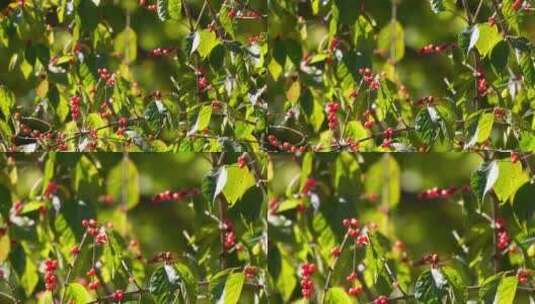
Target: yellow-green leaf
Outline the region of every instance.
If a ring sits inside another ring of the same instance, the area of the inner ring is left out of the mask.
[[[508,160],[498,161],[499,174],[495,184],[494,185],[494,190],[497,196],[501,203],[508,201],[512,202],[517,191],[524,184],[529,181],[529,177],[527,173],[523,170],[522,166],[519,162],[513,163]]]
[[[226,172],[227,170],[227,180],[230,181],[226,183],[223,189],[223,193],[228,202],[231,206],[235,204],[245,193],[248,189],[255,185],[255,180],[254,176],[250,173],[248,167],[240,168],[237,166],[228,166]]]
[[[130,63],[136,60],[137,56],[137,35],[133,29],[128,27],[121,32],[117,35],[115,41],[114,50],[122,55],[125,62]]]
[[[4,86],[0,86],[0,109],[2,112],[5,118],[9,118],[10,116],[12,107],[15,105],[15,96],[13,92],[6,87]]]
[[[404,30],[401,24],[397,21],[393,21],[384,27],[380,32],[378,38],[378,47],[383,54],[388,58],[394,62],[400,61],[404,56],[405,51],[404,34]]]
[[[219,42],[215,33],[215,32],[208,30],[203,30],[199,32],[199,45],[197,50],[202,58],[206,58],[211,52],[213,48],[219,44]]]
[[[108,194],[112,196],[116,202],[125,203],[128,209],[134,208],[139,202],[139,176],[138,171],[134,163],[128,158],[123,158],[121,162],[111,169],[107,179],[107,188]]]
[[[398,164],[394,158],[388,154],[387,154],[369,168],[366,174],[365,188],[367,194],[378,194],[382,204],[393,207],[399,203],[400,195],[400,169]]]

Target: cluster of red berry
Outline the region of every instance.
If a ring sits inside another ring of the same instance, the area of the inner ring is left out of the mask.
[[[474,74],[475,79],[476,77],[477,85],[477,90],[478,96],[484,96],[486,95],[489,88],[489,85],[484,73],[482,70],[477,70]]]
[[[242,154],[238,157],[237,162],[239,168],[243,168],[247,166],[247,156],[244,152],[244,154]]]
[[[373,304],[389,304],[389,298],[383,295],[381,296],[380,296],[373,301]]]
[[[429,44],[420,49],[419,52],[422,56],[423,55],[440,54],[443,53],[452,47],[454,46],[451,44],[443,44],[439,45]]]
[[[92,267],[86,272],[86,276],[89,278],[90,282],[87,287],[91,290],[97,290],[100,286],[100,282],[98,278],[96,276],[96,268],[94,267]]]
[[[189,189],[178,191],[173,191],[167,190],[163,192],[157,194],[152,198],[151,202],[156,204],[168,201],[176,201],[178,202],[183,200],[200,194],[200,190],[197,188],[191,188],[193,189]]]
[[[503,120],[505,118],[506,114],[506,110],[503,108],[499,107],[495,107],[493,110],[494,117],[499,120]]]
[[[246,278],[249,279],[254,279],[256,276],[257,272],[257,268],[253,266],[249,265],[246,265],[243,270]]]
[[[52,135],[50,131],[46,132],[42,132],[36,129],[32,129],[31,127],[26,124],[22,122],[20,122],[19,127],[19,135],[20,135],[24,137],[28,137],[42,140],[44,141],[52,137]],[[18,120],[20,119],[20,113],[16,113],[13,117]],[[16,136],[14,136],[12,140],[16,140]],[[19,114],[19,118],[17,118],[17,114]]]
[[[438,254],[434,253],[423,256],[422,259],[421,257],[420,263],[423,264],[431,265],[432,268],[437,268],[439,264],[440,260]]]
[[[528,11],[531,7],[529,3],[527,1],[523,0],[515,0],[515,1],[512,6],[512,7],[514,11],[518,11],[521,9]]]
[[[373,117],[374,113],[374,111],[373,109],[369,109],[365,111],[363,115],[364,117],[364,122],[363,126],[368,129],[372,129],[375,124],[375,121]]]
[[[377,90],[381,87],[380,86],[379,76],[372,73],[372,71],[368,68],[361,68],[357,71],[363,76],[363,80],[366,85],[367,85],[369,89],[373,90]]]
[[[128,119],[125,117],[120,117],[117,121],[118,128],[116,132],[117,135],[122,136],[123,136],[127,128],[128,124]]]
[[[56,274],[55,276],[55,272],[58,266],[58,261],[53,259],[47,259],[44,263],[44,269],[45,273],[44,274],[45,286],[46,290],[50,291],[54,290],[57,286],[58,280]]]
[[[346,229],[346,234],[351,237],[355,239],[354,243],[358,246],[364,246],[369,244],[369,239],[367,235],[361,231],[360,227],[360,223],[358,219],[356,218],[345,218],[347,219],[343,219],[342,224],[347,230]]]
[[[275,197],[271,199],[268,204],[269,212],[271,215],[275,215],[278,213],[278,209],[280,206],[280,202],[279,198]]]
[[[453,186],[448,188],[442,188],[434,187],[430,189],[428,189],[419,193],[418,196],[419,199],[427,200],[438,199],[448,199],[463,189],[464,188],[458,188]]]
[[[512,163],[516,163],[521,160],[521,155],[517,152],[511,152],[511,161]]]
[[[21,213],[24,206],[22,202],[20,200],[13,203],[10,209],[10,214],[12,215],[19,216]]]
[[[332,102],[327,103],[326,108],[328,124],[329,129],[333,130],[337,128],[338,128],[339,122],[337,115],[337,111],[339,110],[340,106],[340,104],[334,101],[330,101]]]
[[[106,100],[105,100],[100,104],[99,111],[99,115],[104,119],[105,119],[109,118],[112,114],[112,112],[110,108],[110,100],[108,99]]]
[[[347,138],[345,144],[346,148],[347,148],[352,152],[358,152],[359,150],[360,145],[359,141],[355,141],[353,138]]]
[[[115,84],[115,73],[110,73],[107,68],[99,68],[97,71],[101,80],[105,81],[108,86],[114,86]]]
[[[434,97],[432,96],[426,96],[419,99],[415,102],[415,104],[417,107],[432,106],[434,103]]]
[[[208,77],[206,76],[206,72],[204,68],[201,67],[196,69],[195,74],[197,77],[197,85],[198,91],[202,93],[203,92],[207,90],[209,88],[210,84]]]
[[[152,12],[157,12],[157,4],[148,4],[147,0],[139,0],[139,4],[142,8],[143,7]]]
[[[117,290],[112,293],[111,298],[113,302],[122,302],[124,299],[124,291],[122,290]]]
[[[312,190],[317,186],[317,180],[313,178],[308,178],[305,182],[303,186],[303,188],[301,192],[304,195],[309,195]]]
[[[47,183],[47,186],[43,194],[45,198],[49,199],[54,195],[56,194],[59,188],[59,184],[55,182],[51,181]]]
[[[531,275],[529,271],[525,269],[519,269],[517,272],[517,277],[518,281],[520,284],[524,284],[528,283],[529,280]]]
[[[156,49],[152,49],[149,53],[149,56],[154,57],[159,57],[166,56],[171,54],[173,50],[173,48],[154,48]]]
[[[171,262],[174,258],[171,252],[167,251],[163,251],[165,252],[160,252],[150,259],[150,263],[156,263],[163,262],[167,264]],[[135,247],[139,246],[139,244],[129,244],[131,245],[135,245]]]
[[[306,148],[305,146],[300,146],[300,147],[293,145],[288,142],[284,142],[282,143],[277,139],[275,135],[270,134],[267,138],[271,146],[275,147],[276,148],[281,151],[284,151],[294,153],[299,152],[303,152],[307,149]]]
[[[75,95],[70,98],[70,108],[71,116],[73,120],[77,120],[80,116],[80,103],[81,99],[79,96]]]
[[[85,149],[87,151],[92,151],[96,150],[98,143],[98,137],[97,130],[95,129],[90,129],[89,131],[84,133],[87,137],[89,140]]]
[[[312,275],[315,273],[316,269],[316,265],[312,263],[305,263],[301,265],[300,273],[301,279],[300,283],[301,287],[301,292],[304,298],[311,299],[314,293],[314,284],[312,280]]]
[[[506,227],[506,222],[503,218],[499,218],[497,219],[496,219],[494,227],[496,231],[497,235],[497,242],[496,246],[499,250],[503,250],[509,247],[511,241],[508,233]]]
[[[261,18],[261,14],[255,11],[251,10],[246,11],[240,10],[238,10],[234,8],[233,8],[229,10],[228,14],[227,14],[230,19],[239,18],[250,18],[257,19]]]
[[[236,244],[237,238],[235,232],[233,223],[228,219],[224,219],[222,224],[222,228],[224,232],[224,249],[228,251],[229,250],[233,248]]]
[[[95,244],[101,246],[107,243],[108,239],[105,228],[103,226],[99,226],[95,219],[83,219],[82,222],[82,227],[84,227],[85,228],[88,235],[95,238]]]
[[[358,296],[362,293],[363,289],[362,286],[356,286],[348,288],[347,293],[351,296],[357,297]]]
[[[338,37],[333,37],[329,45],[329,53],[333,53],[340,45],[341,41]]]
[[[394,130],[392,128],[388,128],[383,131],[383,142],[381,145],[382,148],[388,149],[392,147],[393,141]]]

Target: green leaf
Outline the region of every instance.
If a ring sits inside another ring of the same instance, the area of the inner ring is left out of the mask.
[[[8,257],[10,252],[11,242],[8,234],[4,234],[4,235],[0,237],[0,264],[2,264]]]
[[[157,0],[157,14],[159,18],[161,21],[165,21],[169,19],[169,13],[168,9],[169,9],[168,5],[169,0]]]
[[[67,287],[65,297],[66,302],[73,301],[73,303],[89,303],[87,302],[93,301],[93,297],[91,295],[86,289],[84,286],[78,283],[70,283]]]
[[[180,20],[181,18],[182,5],[182,1],[180,0],[168,0],[168,9],[169,17],[173,20]]]
[[[155,299],[157,304],[163,304],[174,303],[175,295],[180,286],[180,279],[175,268],[171,265],[166,264],[166,265],[161,266],[156,270],[152,273],[149,283],[149,292]]]
[[[378,38],[378,48],[385,54],[387,54],[387,57],[394,62],[398,62],[403,58],[405,53],[404,32],[402,25],[397,21],[393,21],[384,27],[380,32]]]
[[[347,293],[343,288],[338,287],[334,287],[329,289],[328,289],[325,295],[324,303],[327,304],[349,304],[353,303],[353,300]]]
[[[465,283],[462,276],[455,268],[448,266],[440,268],[443,274],[446,278],[451,289],[452,289],[455,302],[461,303],[465,303],[465,291],[466,281]]]
[[[226,168],[228,183],[226,181],[223,189],[223,193],[229,204],[232,206],[243,196],[248,189],[255,185],[255,179],[247,167],[241,168],[234,166],[230,166]]]
[[[494,47],[491,53],[490,57],[491,63],[494,68],[498,73],[503,71],[506,68],[510,51],[508,44],[504,41],[501,41]]]
[[[123,30],[123,31],[119,33],[115,39],[114,50],[122,55],[125,63],[130,63],[136,60],[137,56],[137,34],[132,28],[128,27]]]
[[[27,255],[23,248],[19,245],[12,248],[9,259],[12,264],[13,268],[17,274],[19,278],[19,285],[24,291],[27,296],[31,296],[39,280],[38,270],[31,257]]]
[[[443,0],[429,0],[430,2],[431,8],[434,13],[440,13],[444,11],[445,9],[443,2]]]
[[[223,190],[226,184],[228,179],[228,175],[227,168],[224,166],[217,169],[212,169],[204,178],[202,186],[202,191],[204,196],[208,201],[213,203],[217,197]]]
[[[477,41],[475,44],[475,46],[483,57],[487,56],[498,43],[504,39],[502,37],[498,30],[497,26],[492,26],[487,23],[477,24],[478,34]]]
[[[400,197],[400,175],[401,175],[399,166],[395,159],[390,154],[385,154],[383,157],[369,168],[366,174],[365,189],[367,194],[376,194],[380,197],[382,204],[386,205],[390,207],[394,207],[399,203]]]
[[[484,303],[493,303],[495,298],[498,285],[501,279],[502,275],[501,273],[490,276],[490,277],[487,278],[480,284],[481,286],[478,293],[480,299],[484,301]]]
[[[494,304],[513,304],[515,299],[516,291],[518,283],[518,279],[514,276],[507,277],[503,277],[498,285],[496,295],[494,300]]]
[[[295,274],[295,269],[293,264],[289,260],[286,254],[281,250],[280,255],[280,268],[276,277],[276,281],[275,283],[277,287],[278,291],[280,291],[282,297],[285,303],[288,303],[297,285],[297,280]]]
[[[154,131],[160,131],[164,126],[165,121],[169,114],[168,110],[162,102],[161,100],[156,100],[148,104],[145,110],[144,115],[145,120],[149,128]]]
[[[519,145],[522,152],[534,152],[535,150],[535,136],[530,133],[531,132],[523,131],[525,132],[521,132]]]
[[[495,192],[497,196],[501,203],[508,201],[513,202],[514,197],[518,189],[527,182],[529,181],[529,175],[524,171],[520,162],[513,163],[509,160],[498,161],[499,175],[494,187]]]
[[[138,171],[134,163],[129,158],[125,157],[114,167],[110,171],[107,180],[107,193],[112,196],[116,202],[125,203],[128,209],[134,208],[139,202],[139,176]]]
[[[334,3],[336,7],[336,12],[339,16],[339,20],[341,24],[349,25],[353,25],[358,17],[360,13],[358,9],[355,9],[355,6],[358,5],[359,1],[351,0],[335,0]]]
[[[222,295],[218,302],[222,304],[235,304],[239,301],[242,290],[245,280],[245,275],[241,272],[237,272],[229,275],[226,280],[224,290]]]
[[[415,130],[419,137],[427,144],[431,145],[437,141],[437,140],[446,138],[448,136],[448,132],[446,123],[437,108],[433,107],[427,107],[419,112],[415,119]]]
[[[198,114],[196,122],[192,129],[188,132],[188,136],[189,135],[195,134],[197,131],[201,131],[208,127],[211,119],[212,111],[212,107],[210,106],[203,106],[200,110]]]
[[[90,201],[94,198],[94,194],[100,191],[100,180],[97,168],[87,155],[83,155],[77,163],[74,172],[72,180],[73,180],[73,187],[77,194],[77,198],[86,201]]]
[[[159,0],[156,4],[156,12],[158,13],[158,17],[161,21],[165,21],[170,19],[173,20],[180,20],[182,16],[182,0]]]
[[[490,191],[496,182],[498,178],[499,172],[499,167],[496,161],[488,163],[483,163],[478,170],[473,173],[471,177],[471,185],[472,189],[480,200],[483,200],[484,196]]]
[[[446,289],[448,285],[447,281],[439,269],[432,268],[431,270],[426,271],[420,275],[415,285],[414,295],[416,300],[420,303],[433,304],[438,304],[443,303],[443,299],[446,295]]]
[[[287,92],[286,93],[286,97],[289,102],[294,103],[298,101],[301,94],[301,86],[299,81],[294,81],[290,86]]]
[[[206,58],[211,53],[212,49],[218,45],[219,44],[219,40],[218,40],[215,32],[214,31],[206,30],[207,29],[200,31],[198,36],[199,38],[199,44],[197,50],[202,58]]]
[[[47,291],[43,293],[43,294],[39,299],[38,304],[53,304],[55,303],[52,292],[48,291]]]
[[[0,109],[6,119],[10,117],[11,111],[13,107],[15,104],[15,97],[14,93],[4,86],[0,86]]]
[[[534,61],[530,55],[529,53],[523,53],[520,57],[519,61],[523,76],[524,76],[524,80],[526,84],[531,86],[535,85],[535,65]]]
[[[475,145],[477,143],[482,143],[484,142],[490,137],[492,130],[494,122],[494,117],[495,117],[493,113],[485,113],[480,116],[476,130],[469,144],[469,146]]]

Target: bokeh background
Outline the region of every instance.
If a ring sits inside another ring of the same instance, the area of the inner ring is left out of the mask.
[[[381,204],[370,202],[363,188],[355,184],[351,195],[344,197],[347,203],[356,205],[355,214],[345,214],[346,217],[358,216],[364,222],[372,220],[379,224],[381,228],[393,234],[393,239],[398,239],[404,242],[409,250],[411,257],[418,257],[434,252],[444,255],[449,255],[459,251],[459,246],[452,233],[455,230],[461,235],[470,229],[469,221],[458,202],[462,196],[457,195],[450,199],[423,200],[417,197],[419,193],[433,187],[448,188],[453,186],[460,187],[470,184],[470,176],[478,167],[482,161],[478,154],[462,153],[398,153],[392,155],[399,164],[401,171],[400,180],[401,194],[399,204],[394,208],[389,210],[388,217],[381,214],[374,205]],[[288,186],[301,172],[301,167],[290,156],[274,156],[274,176],[272,185],[273,197],[284,197]],[[323,153],[314,155],[327,165],[313,172],[313,176],[320,179],[331,175],[337,153]],[[380,153],[363,153],[360,171],[364,173],[384,155]],[[333,194],[332,198],[321,196],[320,204],[337,204],[339,196]]]

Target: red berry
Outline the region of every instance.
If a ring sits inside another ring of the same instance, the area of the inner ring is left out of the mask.
[[[363,289],[359,286],[360,287],[353,287],[348,289],[348,294],[352,296],[357,296],[361,294]]]
[[[124,298],[124,292],[121,290],[116,290],[112,295],[112,300],[115,302],[122,302]]]

